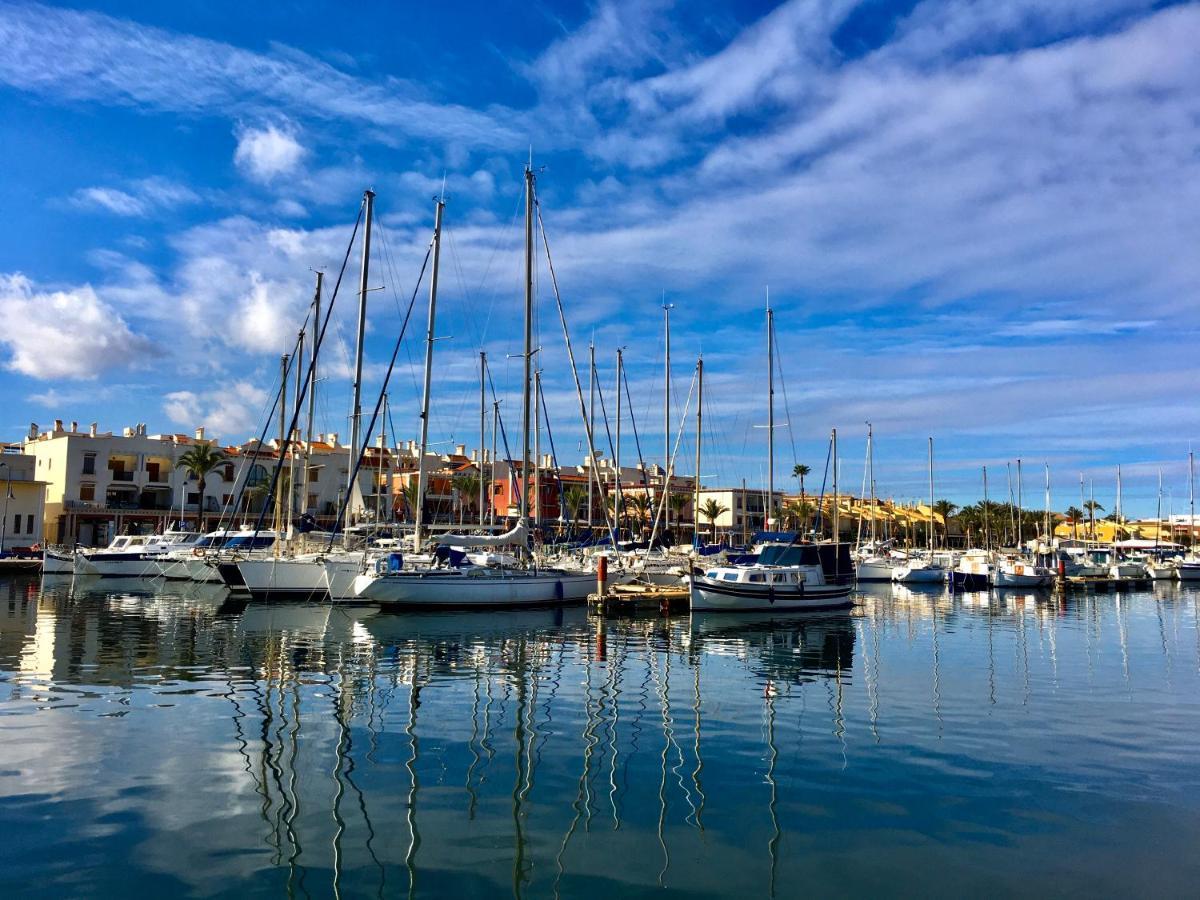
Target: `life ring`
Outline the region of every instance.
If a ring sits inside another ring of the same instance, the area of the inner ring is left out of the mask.
[[[203,557],[204,553],[203,549],[199,548],[193,548],[192,554],[197,557]]]
[[[1014,567],[1015,574],[1019,576],[1024,574],[1024,566],[1019,564]]]

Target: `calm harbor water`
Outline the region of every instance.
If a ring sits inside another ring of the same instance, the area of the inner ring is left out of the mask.
[[[368,609],[233,604],[215,588],[116,583],[69,597],[68,584],[0,580],[0,896],[144,895],[249,896],[713,896],[1048,894],[1194,896],[1200,873],[1200,593],[1169,584],[1144,593],[1076,597],[947,593],[886,586],[865,592],[848,615],[723,615],[600,619],[582,609],[478,614],[387,614]]]

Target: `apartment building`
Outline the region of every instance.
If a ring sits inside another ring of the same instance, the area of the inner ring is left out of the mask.
[[[42,542],[46,490],[46,483],[36,478],[36,457],[22,453],[20,444],[0,444],[0,552],[29,547]]]
[[[102,546],[118,534],[159,532],[175,522],[209,531],[224,522],[254,522],[263,507],[280,454],[277,439],[260,445],[254,440],[235,446],[222,446],[198,427],[192,434],[148,434],[144,423],[124,428],[121,433],[101,432],[95,423],[81,430],[78,423],[55,420],[53,427],[44,430],[32,423],[22,448],[33,460],[34,479],[44,484],[45,516],[39,520],[38,539],[52,544]],[[350,468],[350,451],[335,434],[321,435],[310,444],[300,442],[284,464],[283,487],[295,482],[294,510],[311,514],[319,525],[331,525],[346,494]],[[386,515],[391,506],[390,477],[396,468],[407,464],[405,450],[376,447],[369,450],[356,480],[358,490],[352,506],[351,523]],[[217,443],[227,460],[206,476],[202,500],[199,480],[178,465],[181,457],[199,443]],[[305,458],[308,462],[307,496],[301,497]]]

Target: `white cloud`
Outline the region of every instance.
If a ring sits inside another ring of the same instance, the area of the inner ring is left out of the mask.
[[[0,10],[0,81],[23,90],[74,100],[93,100],[148,109],[251,117],[277,114],[281,108],[326,120],[348,120],[377,127],[381,133],[492,147],[521,145],[520,131],[511,127],[512,111],[478,111],[454,104],[439,104],[419,99],[417,86],[393,79],[381,85],[345,73],[327,63],[290,48],[274,46],[270,53],[258,53],[210,40],[143,25],[97,13],[60,9],[34,4],[2,4]]]
[[[258,429],[266,412],[266,404],[270,397],[268,392],[245,381],[237,381],[212,391],[198,392],[186,390],[167,393],[164,398],[163,410],[172,422],[190,430],[202,425],[213,435],[221,434],[230,440],[238,440]]]
[[[0,275],[0,318],[5,324],[0,333],[0,342],[8,346],[12,356],[5,365],[10,369],[37,379],[91,379],[110,369],[139,365],[154,351],[148,340],[134,333],[115,309],[101,300],[90,284],[59,291],[39,290],[24,274]]]
[[[281,175],[291,173],[298,168],[305,154],[305,149],[296,138],[294,126],[269,124],[264,127],[239,129],[238,142],[234,159],[238,167],[253,180],[267,183]]]
[[[151,177],[132,182],[123,188],[100,186],[85,187],[75,192],[70,199],[71,204],[82,209],[100,209],[116,215],[128,217],[143,217],[159,210],[168,209],[199,201],[198,195],[185,185],[160,177]]]

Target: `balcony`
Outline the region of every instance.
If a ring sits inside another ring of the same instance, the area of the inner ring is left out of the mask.
[[[133,482],[134,478],[134,474],[132,471],[116,470],[111,470],[111,479],[116,482]]]

